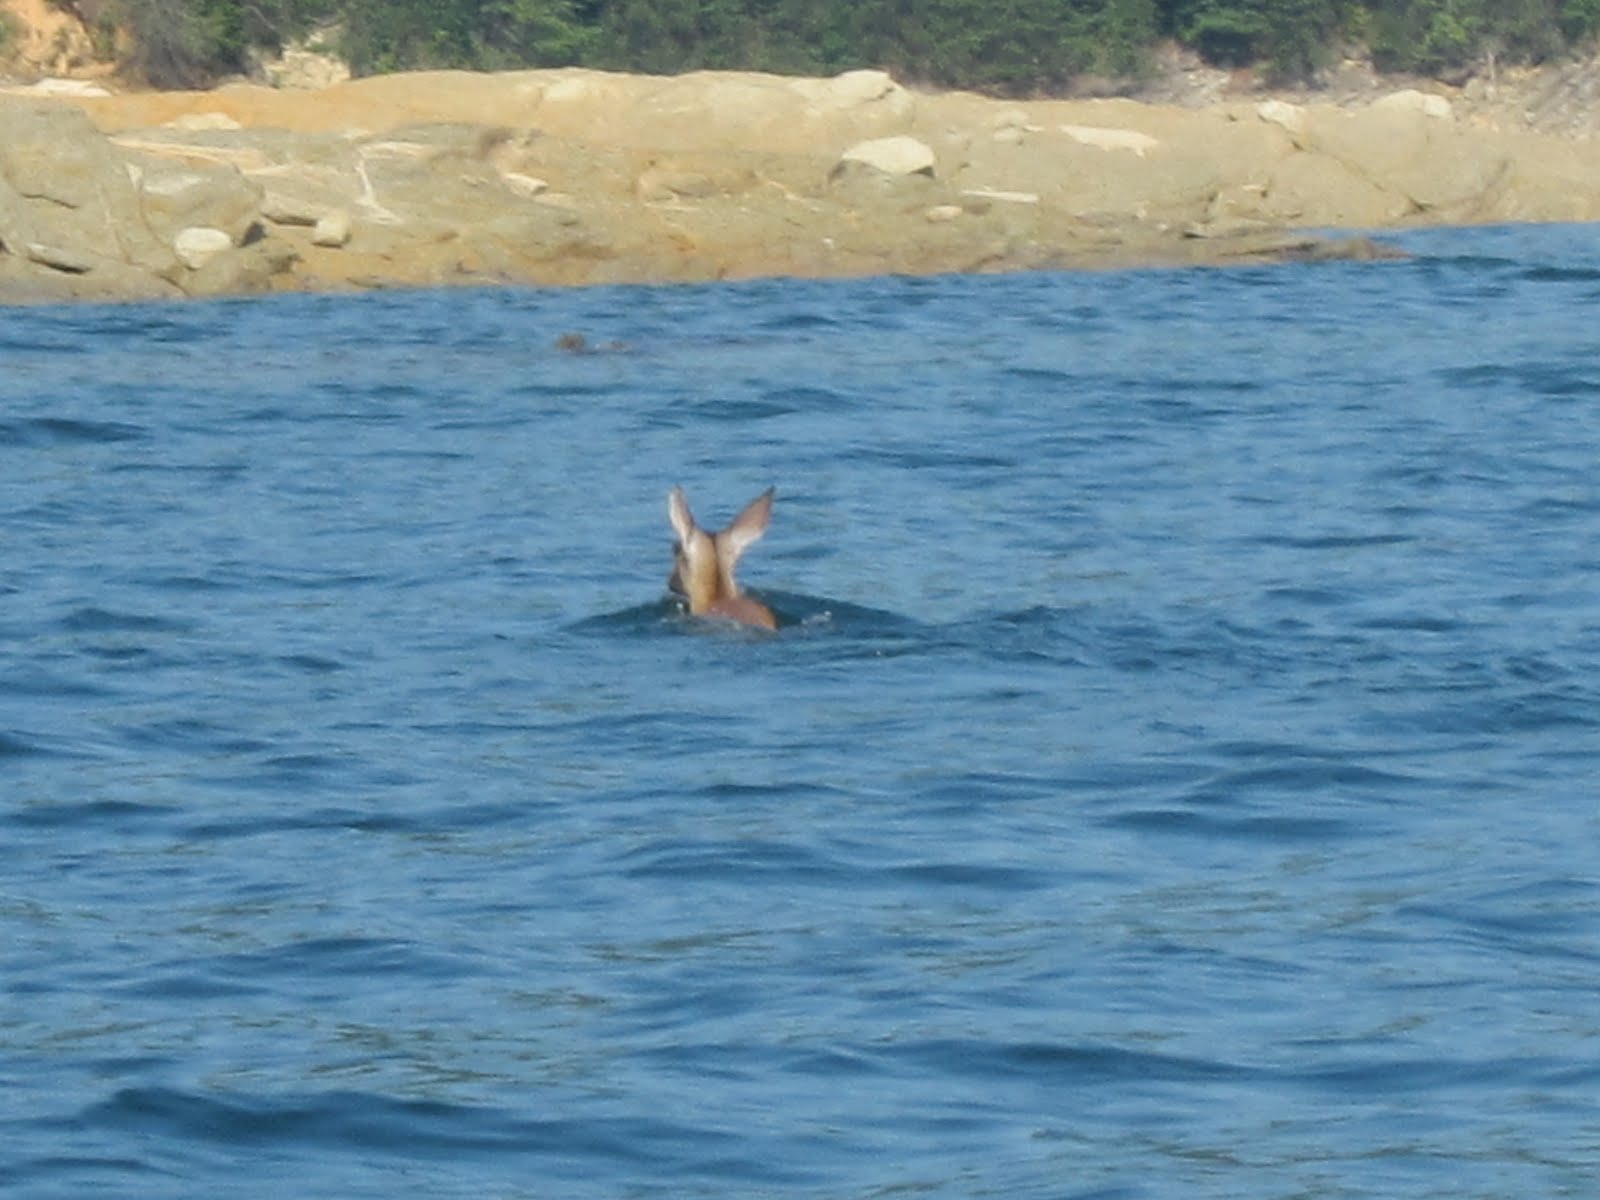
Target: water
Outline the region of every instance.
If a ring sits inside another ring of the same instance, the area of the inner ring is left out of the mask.
[[[1600,244],[1589,227],[1417,234],[1410,263],[558,292],[480,291],[9,311],[0,332],[0,1179],[7,1197],[650,1197],[1587,1197],[1600,1166],[1600,410]],[[776,518],[743,572],[789,622],[776,637],[691,623],[663,602],[673,482],[711,525],[776,483]],[[595,353],[558,351],[564,332],[584,333]]]

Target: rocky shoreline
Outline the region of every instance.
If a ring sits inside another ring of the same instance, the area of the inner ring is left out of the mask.
[[[1181,264],[1385,255],[1381,239],[1304,234],[1303,230],[1377,231],[1426,225],[1600,219],[1600,146],[1583,136],[1509,127],[1441,94],[1405,89],[1346,104],[1239,97],[1197,107],[1119,100],[1002,101],[962,93],[916,93],[875,70],[816,80],[717,71],[656,78],[568,68],[487,74],[443,72],[373,77],[306,92],[239,84],[207,92],[110,95],[80,86],[0,90],[0,302],[123,299],[482,283],[561,285]]]

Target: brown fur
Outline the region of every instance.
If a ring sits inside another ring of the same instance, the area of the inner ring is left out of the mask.
[[[722,617],[746,625],[775,631],[777,619],[769,608],[743,593],[735,578],[735,568],[744,551],[763,535],[770,521],[774,492],[771,487],[747,505],[726,528],[714,534],[697,525],[682,489],[675,486],[669,495],[669,517],[677,538],[674,549],[675,564],[668,586],[686,599],[693,615]]]

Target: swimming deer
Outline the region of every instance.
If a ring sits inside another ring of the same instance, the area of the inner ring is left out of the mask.
[[[669,517],[677,538],[674,547],[674,567],[668,582],[669,589],[686,598],[691,615],[724,617],[746,625],[774,631],[778,623],[771,609],[741,592],[733,573],[743,552],[764,534],[770,521],[775,488],[770,488],[746,506],[723,531],[711,533],[697,525],[681,487],[674,487],[669,495]]]

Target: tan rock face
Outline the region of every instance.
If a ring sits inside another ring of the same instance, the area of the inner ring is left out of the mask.
[[[1600,217],[1600,158],[1578,143],[1462,122],[1439,97],[1400,92],[1362,109],[1277,101],[1186,110],[1123,100],[1002,103],[967,94],[915,94],[874,70],[822,80],[708,71],[669,79],[564,69],[484,74],[441,72],[348,81],[311,93],[237,84],[206,93],[0,98],[0,296],[131,295],[498,281],[571,284],[805,274],[986,270],[1317,255],[1292,227],[1380,228],[1397,224]]]
[[[62,104],[13,104],[0,105],[0,175],[23,204],[11,203],[11,230],[0,228],[0,242],[10,245],[18,229],[32,232],[33,241],[120,261],[160,277],[174,266],[171,251],[151,232],[144,215],[140,194],[126,162],[78,109]]]
[[[152,161],[136,172],[142,209],[146,221],[156,237],[170,237],[177,230],[198,225],[222,230],[234,244],[243,243],[261,221],[263,190],[260,184],[246,178],[237,168],[226,164],[175,165],[169,162]]]

